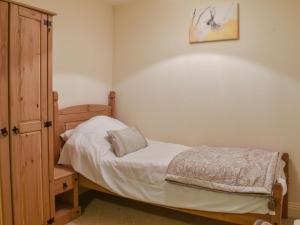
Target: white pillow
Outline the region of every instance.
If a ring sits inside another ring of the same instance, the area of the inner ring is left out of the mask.
[[[112,145],[114,152],[115,153],[117,157],[122,157],[128,154],[135,152],[144,148],[148,146],[147,140],[145,138],[141,131],[135,127],[130,127],[132,128],[127,128],[120,130],[112,130],[107,132],[108,134],[108,138]]]
[[[76,158],[76,156],[87,157],[93,158],[93,160],[98,161],[105,157],[116,157],[111,148],[111,144],[107,141],[107,131],[112,130],[119,130],[127,128],[127,126],[121,122],[115,119],[105,116],[97,116],[81,124],[74,129],[73,133],[64,146],[60,156],[59,164],[64,164],[68,165],[75,161],[79,161],[82,159]],[[78,153],[79,154],[74,154],[74,151]]]
[[[75,128],[74,131],[75,133],[86,134],[94,134],[101,135],[98,137],[105,138],[107,135],[107,131],[112,130],[120,130],[128,127],[125,124],[118,120],[107,116],[96,116],[85,122],[84,122]]]
[[[61,137],[63,141],[67,142],[70,137],[74,134],[74,129],[70,129],[72,130],[67,130],[59,136]]]

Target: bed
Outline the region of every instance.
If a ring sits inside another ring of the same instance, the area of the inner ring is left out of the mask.
[[[232,223],[244,225],[252,225],[258,219],[262,219],[276,225],[281,225],[281,217],[287,217],[287,202],[288,194],[284,194],[288,188],[288,182],[281,182],[274,185],[272,198],[264,196],[246,195],[242,195],[218,192],[207,190],[202,190],[190,187],[181,186],[164,181],[164,175],[167,167],[173,156],[190,148],[186,146],[149,140],[149,146],[143,150],[133,153],[121,158],[114,157],[112,152],[108,151],[100,155],[92,151],[73,151],[72,145],[66,146],[60,156],[60,150],[64,143],[60,138],[60,134],[67,130],[73,129],[84,122],[96,116],[107,116],[114,117],[115,111],[115,92],[109,94],[109,105],[83,105],[70,107],[58,110],[58,94],[54,92],[54,111],[55,119],[54,123],[55,137],[55,149],[54,151],[55,161],[65,165],[71,165],[79,175],[79,185],[86,188],[155,205],[183,212]],[[284,170],[286,177],[288,181],[288,154],[283,154],[282,158],[287,165]],[[275,212],[270,211],[268,206],[270,202],[275,204]]]

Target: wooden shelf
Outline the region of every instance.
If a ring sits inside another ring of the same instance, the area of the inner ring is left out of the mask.
[[[69,222],[79,217],[81,213],[81,211],[79,207],[78,208],[74,208],[72,205],[64,204],[58,204],[56,209],[55,218],[55,225],[64,225]]]

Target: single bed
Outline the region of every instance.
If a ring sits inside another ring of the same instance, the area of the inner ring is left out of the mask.
[[[274,185],[272,201],[275,202],[275,213],[269,210],[270,197],[253,195],[243,195],[213,191],[177,185],[165,181],[164,179],[168,165],[175,155],[190,148],[191,147],[180,145],[153,141],[149,140],[149,147],[121,158],[115,157],[112,151],[107,151],[101,152],[101,150],[110,148],[109,144],[94,137],[87,137],[86,143],[80,143],[75,139],[66,145],[61,155],[59,150],[62,146],[62,142],[59,136],[65,131],[76,127],[83,122],[88,120],[96,116],[104,115],[114,117],[115,93],[111,92],[109,96],[109,106],[97,105],[84,105],[71,107],[64,109],[58,110],[58,94],[54,92],[55,136],[55,162],[67,165],[71,165],[79,175],[79,185],[83,187],[115,195],[180,211],[214,219],[245,225],[251,225],[258,219],[263,219],[272,223],[280,225],[282,216],[287,216],[287,194],[284,195],[287,189],[287,182],[283,181]],[[283,154],[283,159],[288,165],[288,154]],[[288,166],[285,166],[285,175],[288,179]],[[87,150],[85,146],[91,146]],[[102,145],[101,149],[96,147]]]

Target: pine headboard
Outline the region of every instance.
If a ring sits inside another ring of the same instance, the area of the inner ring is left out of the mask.
[[[56,164],[59,158],[60,152],[63,142],[60,137],[60,134],[67,130],[76,128],[81,123],[90,119],[95,116],[102,115],[110,116],[111,117],[115,117],[115,98],[116,94],[113,91],[109,93],[108,100],[108,105],[100,105],[94,104],[80,105],[59,109],[58,104],[58,93],[53,91],[54,113],[54,154],[54,164]]]

